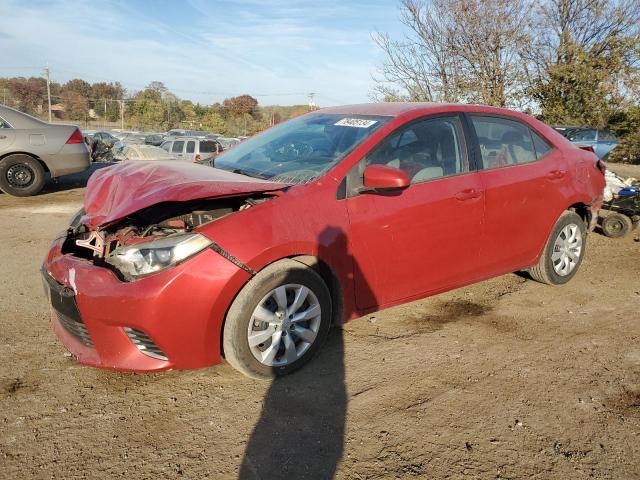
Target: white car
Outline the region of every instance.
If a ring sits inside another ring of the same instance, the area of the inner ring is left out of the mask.
[[[149,145],[142,145],[135,144],[131,145],[124,145],[116,151],[114,153],[114,160],[119,161],[141,161],[164,160],[177,160],[176,156],[172,155],[161,148]]]
[[[188,137],[179,137],[175,139],[163,142],[160,148],[182,160],[193,162],[204,162],[215,157],[225,149],[222,146],[217,140],[211,139]]]

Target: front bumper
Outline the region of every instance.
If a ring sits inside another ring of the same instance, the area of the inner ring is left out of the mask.
[[[237,292],[248,279],[248,274],[209,248],[177,266],[132,282],[123,282],[109,269],[95,265],[90,261],[60,252],[64,239],[60,238],[53,243],[42,269],[49,296],[55,333],[68,350],[83,364],[104,368],[127,371],[152,371],[206,367],[221,362],[221,330],[227,309]],[[145,334],[164,354],[166,360],[143,353],[131,339],[131,330]]]

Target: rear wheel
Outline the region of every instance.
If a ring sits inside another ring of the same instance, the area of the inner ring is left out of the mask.
[[[223,349],[226,360],[242,373],[255,378],[269,378],[289,373],[301,367],[314,356],[326,338],[331,323],[331,298],[327,287],[321,277],[312,269],[298,262],[286,259],[268,266],[247,283],[235,299],[227,315],[223,335]]]
[[[10,195],[22,197],[35,195],[42,189],[45,183],[45,172],[41,164],[31,156],[22,154],[6,156],[0,163],[0,189]]]
[[[552,285],[560,285],[566,283],[576,274],[584,256],[585,246],[586,226],[581,217],[574,212],[568,211],[560,216],[551,233],[537,265],[528,270],[529,274],[537,281]]]
[[[602,225],[601,225],[603,232],[607,237],[616,238],[621,238],[628,234],[633,228],[633,223],[630,217],[623,214],[612,212],[602,219]]]

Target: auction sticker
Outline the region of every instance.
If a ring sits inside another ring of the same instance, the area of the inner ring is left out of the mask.
[[[333,125],[340,126],[344,126],[360,128],[368,128],[378,122],[375,120],[362,119],[354,118],[343,118]]]

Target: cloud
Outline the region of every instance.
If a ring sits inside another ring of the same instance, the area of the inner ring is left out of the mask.
[[[370,25],[363,19],[363,4],[330,0],[313,4],[306,2],[245,0],[215,3],[192,0],[187,4],[179,2],[154,2],[149,4],[118,2],[96,4],[87,0],[72,2],[57,0],[29,4],[15,0],[5,0],[0,6],[3,29],[0,39],[0,49],[3,53],[3,64],[37,68],[49,63],[54,79],[62,82],[77,76],[92,81],[120,81],[130,90],[138,90],[153,80],[162,81],[179,96],[204,103],[219,101],[226,97],[243,93],[258,94],[261,104],[306,102],[306,92],[317,92],[321,105],[366,101],[371,84],[370,73],[377,59],[371,48]],[[0,69],[1,76],[26,74],[23,72]]]

